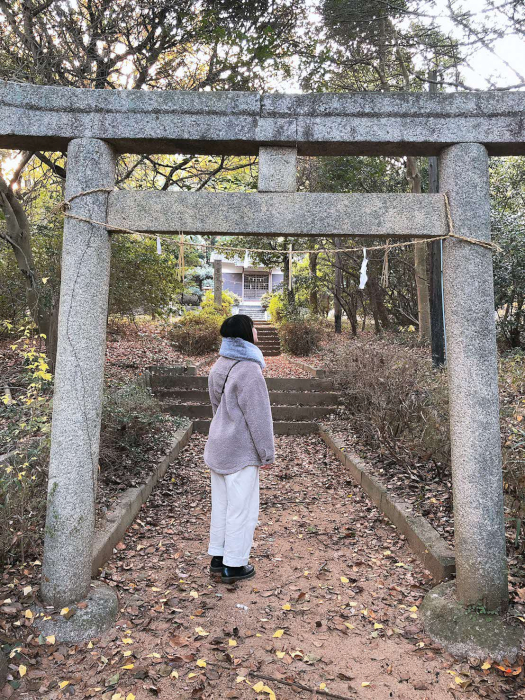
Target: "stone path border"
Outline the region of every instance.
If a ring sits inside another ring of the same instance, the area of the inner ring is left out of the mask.
[[[139,512],[141,507],[147,500],[157,482],[163,477],[169,466],[188,442],[193,431],[193,422],[188,427],[178,429],[174,435],[174,440],[169,451],[160,461],[145,483],[138,487],[133,487],[126,490],[106,515],[106,523],[104,527],[96,530],[93,546],[92,577],[96,578],[99,574],[99,570],[111,557],[115,546],[122,540],[125,533]]]
[[[290,356],[286,355],[291,363],[308,372],[312,377],[319,378],[327,378],[331,375],[324,369],[320,368],[316,368],[302,361],[295,359],[291,358]]]
[[[365,462],[354,453],[342,448],[339,440],[333,436],[324,426],[320,426],[319,434],[335,455],[349,470],[353,478],[361,487],[379,509],[396,527],[399,532],[405,536],[412,550],[437,583],[450,579],[455,572],[455,559],[454,552],[445,541],[423,516],[414,513],[406,503],[393,499],[388,493],[384,487],[373,475]]]

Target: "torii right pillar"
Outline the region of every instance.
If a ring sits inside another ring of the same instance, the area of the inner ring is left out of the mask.
[[[520,647],[521,631],[506,625],[502,617],[484,612],[504,612],[508,606],[508,589],[503,502],[503,494],[492,254],[491,250],[475,244],[458,240],[444,241],[443,263],[445,316],[446,327],[455,541],[456,581],[439,585],[427,595],[420,611],[427,633],[456,656],[515,658]],[[490,210],[488,156],[485,146],[475,143],[463,143],[448,147],[440,155],[440,190],[448,195],[454,234],[490,243]]]

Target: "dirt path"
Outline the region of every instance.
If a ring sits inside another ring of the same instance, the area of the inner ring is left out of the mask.
[[[420,632],[417,609],[430,581],[404,542],[352,482],[318,437],[278,437],[276,470],[262,474],[260,522],[252,561],[257,567],[257,578],[229,587],[209,581],[206,550],[209,507],[209,477],[202,463],[203,437],[195,435],[152,496],[106,569],[105,579],[119,591],[122,613],[117,627],[104,638],[76,649],[42,647],[38,669],[29,669],[25,697],[63,698],[68,691],[78,697],[103,697],[109,700],[161,698],[273,698],[270,692],[253,690],[260,679],[251,675],[244,681],[250,671],[349,698],[413,698],[438,700],[451,697],[448,689],[456,680],[447,672],[451,665]],[[278,700],[313,697],[311,693],[268,680],[263,682]],[[70,682],[60,690],[58,683]]]

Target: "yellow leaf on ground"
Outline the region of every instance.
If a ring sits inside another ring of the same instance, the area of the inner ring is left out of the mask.
[[[246,680],[246,678],[242,676],[238,676],[236,679],[236,683],[238,683],[242,682]]]
[[[56,640],[55,637],[55,635],[50,635],[46,637],[46,642],[51,645],[54,645]]]
[[[210,632],[206,632],[202,627],[198,627],[194,629],[196,633],[201,636],[208,636]]]
[[[351,623],[347,622],[344,622],[345,626],[349,629],[355,629],[355,628]]]
[[[276,652],[276,656],[280,659],[282,659],[285,655],[285,653],[286,652],[277,650]]]
[[[129,650],[127,650],[123,652],[123,656],[126,657],[128,657],[132,655],[133,653],[133,651]],[[151,656],[153,655],[148,655]]]
[[[487,670],[491,668],[491,664],[485,661],[481,667],[482,670]]]
[[[177,671],[175,670],[173,670],[170,675],[171,675],[172,678],[174,678],[178,679],[179,677],[179,675]]]
[[[319,686],[321,690],[327,689],[326,688],[326,683],[323,682],[319,684],[321,685]]]
[[[32,586],[26,586],[28,587],[24,587],[23,591],[23,595],[26,596],[32,591]]]
[[[383,625],[378,623],[374,623],[374,629],[383,629]]]
[[[28,619],[32,619],[33,617],[33,612],[29,609],[25,611],[24,616]]]
[[[187,677],[189,679],[194,677],[198,674],[193,673],[189,673]]]
[[[59,688],[62,689],[69,685],[69,681],[63,681],[59,683]]]
[[[253,690],[254,690],[258,693],[268,693],[270,698],[270,700],[276,700],[276,697],[274,692],[266,685],[261,681],[259,681],[256,685],[252,686]]]
[[[60,615],[65,615],[69,612],[69,608],[65,607],[60,611]]]
[[[361,683],[362,687],[365,687],[370,686],[370,682],[363,682]]]
[[[283,611],[284,610],[287,611],[291,610],[291,605],[288,603],[287,603],[282,606]]]
[[[204,659],[201,659],[197,660],[196,664],[198,667],[205,668],[206,666],[206,662]]]
[[[189,595],[194,598],[198,598],[198,593],[195,591],[191,591]]]
[[[229,639],[229,647],[230,645],[232,647],[237,646],[237,641],[233,639]]]
[[[132,663],[125,665],[120,668],[127,670],[130,670],[134,668],[134,664]]]
[[[129,693],[126,697],[126,700],[135,700],[135,696],[136,697],[133,693]]]
[[[133,639],[132,639],[129,637],[124,637],[126,638],[122,638],[122,642],[125,644],[133,644]]]
[[[349,581],[349,579],[343,576],[341,577],[340,578],[341,582],[344,583],[348,583]]]
[[[278,629],[273,635],[274,638],[281,638],[284,632],[284,630],[282,629]]]
[[[19,670],[20,677],[22,677],[26,674],[27,670],[27,667],[24,665],[20,665],[18,670]]]

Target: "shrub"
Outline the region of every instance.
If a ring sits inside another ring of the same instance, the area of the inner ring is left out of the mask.
[[[272,292],[265,292],[267,293],[263,294],[260,300],[261,307],[266,311],[269,307],[271,300],[274,296]]]
[[[409,452],[419,454],[422,459],[432,459],[437,464],[449,465],[448,395],[444,373],[434,370],[428,357],[426,348],[408,347],[392,339],[382,341],[376,339],[368,341],[350,341],[339,346],[333,357],[335,383],[350,417],[353,429],[371,445],[382,453],[387,452],[396,462],[402,461]]]
[[[21,336],[13,344],[12,349],[18,356],[17,369],[10,388],[0,398],[0,443],[3,454],[0,463],[0,560],[17,558],[23,561],[28,554],[37,555],[45,516],[47,469],[49,450],[50,420],[51,413],[50,396],[52,376],[49,370],[44,352],[39,351],[38,345],[42,343],[42,337],[36,335],[32,325],[15,329],[5,324],[6,329]]]
[[[184,315],[181,320],[171,327],[168,332],[168,337],[175,348],[188,355],[204,355],[218,350],[220,343],[220,336],[219,331],[224,317],[214,311],[203,310],[198,312],[189,312]]]
[[[239,297],[227,291],[222,291],[222,313],[224,317],[226,317],[231,315],[232,306]],[[201,302],[202,311],[220,313],[215,306],[214,301],[214,294],[212,290],[207,290]]]
[[[99,461],[102,472],[112,468],[121,468],[123,455],[129,456],[132,452],[141,452],[145,449],[144,440],[163,419],[161,406],[158,400],[152,395],[150,390],[133,383],[117,387],[108,388],[104,396],[101,427],[100,452]]]
[[[304,320],[300,319],[283,322],[279,328],[279,335],[285,350],[294,355],[305,356],[310,354],[318,348],[321,338],[321,330],[317,324],[312,320]]]
[[[267,308],[271,320],[274,324],[278,325],[284,321],[284,305],[282,293],[272,294]]]

